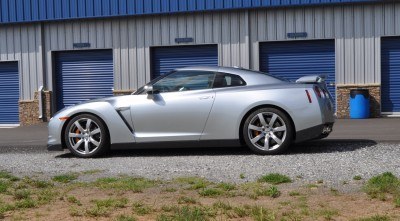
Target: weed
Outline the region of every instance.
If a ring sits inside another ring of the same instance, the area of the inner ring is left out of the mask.
[[[64,183],[69,183],[77,179],[78,178],[78,174],[76,173],[68,173],[66,174],[58,175],[53,177],[52,180],[57,182]]]
[[[29,199],[31,195],[31,192],[30,191],[25,189],[20,189],[22,190],[16,190],[13,195],[14,199],[16,200]]]
[[[95,185],[100,188],[105,189],[130,190],[134,192],[141,192],[145,189],[154,186],[156,182],[154,181],[143,178],[131,177],[123,177],[119,178],[100,178],[94,182],[94,186]]]
[[[168,187],[163,190],[166,192],[175,192],[178,190],[176,188]]]
[[[398,178],[391,173],[390,172],[386,172],[382,174],[371,178],[363,188],[365,192],[373,198],[378,198],[382,200],[386,199],[385,195],[388,194],[399,194],[400,192],[400,182]]]
[[[19,179],[18,177],[14,176],[10,173],[5,171],[0,171],[0,179],[4,179],[8,180],[12,182],[18,181]]]
[[[58,196],[58,192],[54,191],[50,189],[44,189],[38,193],[38,203],[41,204],[46,204],[52,201]]]
[[[280,196],[281,193],[276,186],[273,186],[269,187],[269,188],[267,192],[268,196],[273,197],[271,198],[276,198]]]
[[[104,207],[95,206],[91,208],[86,210],[86,214],[92,217],[108,217],[110,215],[109,208],[105,207]]]
[[[240,173],[239,178],[241,179],[245,179],[246,177],[244,173]]]
[[[252,216],[254,220],[259,221],[271,221],[276,219],[275,215],[272,211],[268,210],[261,206],[253,206],[251,210],[251,216]]]
[[[105,170],[96,169],[91,170],[83,171],[82,174],[87,175],[91,175],[100,173],[104,171]]]
[[[189,189],[195,190],[205,188],[210,184],[212,184],[212,183],[208,181],[203,178],[197,177],[178,177],[180,178],[176,178],[175,181],[182,184],[188,184],[190,185]]]
[[[69,214],[74,217],[82,216],[84,215],[84,211],[81,209],[74,206],[73,206],[69,208]]]
[[[316,184],[307,184],[306,187],[311,189],[313,188],[317,188],[320,187]]]
[[[219,183],[217,186],[217,187],[226,191],[236,190],[234,189],[236,189],[235,185],[228,183]]]
[[[182,196],[178,198],[178,204],[196,204],[197,202],[194,198],[186,196]]]
[[[8,189],[11,185],[10,181],[6,180],[1,180],[0,178],[0,193],[4,193],[8,191]]]
[[[336,216],[340,213],[336,210],[328,209],[325,209],[318,211],[318,214],[323,217],[326,219],[324,220],[332,220],[334,216]]]
[[[134,212],[138,215],[142,216],[148,214],[153,211],[155,210],[149,206],[146,205],[142,203],[136,202],[132,204],[133,209],[133,213]]]
[[[395,207],[398,208],[400,207],[400,196],[396,196],[394,200]]]
[[[265,182],[276,185],[277,184],[285,183],[289,183],[293,181],[288,177],[289,176],[278,174],[280,173],[272,173],[265,175],[258,179],[260,180],[257,181],[261,182]]]
[[[259,195],[260,196],[269,196],[273,198],[275,198],[279,197],[281,193],[276,186],[271,186],[267,188],[263,187],[258,187],[254,189],[254,194],[249,196],[251,197],[249,198],[257,199]]]
[[[79,206],[82,206],[82,203],[74,196],[68,196],[67,199],[68,202],[71,203],[75,204]]]
[[[215,209],[221,209],[227,211],[227,210],[231,210],[233,209],[232,206],[226,203],[219,201],[214,203],[213,203],[212,207]]]
[[[331,193],[336,196],[339,195],[339,191],[336,189],[332,187],[331,186],[330,191]]]
[[[115,220],[116,221],[136,221],[137,219],[135,217],[127,215],[118,215]]]
[[[203,189],[199,191],[199,195],[203,196],[204,197],[213,197],[221,195],[223,192],[221,190],[213,188],[206,188],[204,189]]]
[[[179,209],[179,207],[175,205],[163,205],[161,208],[161,210],[165,212],[178,211]]]
[[[357,175],[353,177],[353,180],[361,180],[363,178],[359,175]]]
[[[291,191],[290,193],[289,191],[289,196],[299,196],[300,194],[300,192],[296,191]]]
[[[191,207],[185,206],[180,208],[179,209],[179,210],[172,212],[174,213],[170,215],[164,214],[162,214],[156,218],[159,221],[168,221],[172,220],[177,221],[188,221],[186,220],[195,221],[201,221],[209,219],[207,214],[204,210],[204,208],[196,207]]]
[[[323,184],[324,182],[322,179],[321,180],[317,180],[317,184]]]
[[[15,202],[15,208],[23,209],[32,208],[36,206],[36,203],[31,199],[25,199]]]
[[[109,198],[110,199],[98,200],[92,200],[92,201],[97,207],[114,208],[124,208],[128,202],[128,199],[126,198],[121,198],[117,199]]]
[[[237,216],[241,217],[245,217],[250,215],[250,211],[247,209],[243,207],[234,207],[233,210],[236,214]]]
[[[374,216],[363,218],[357,219],[354,221],[390,221],[390,220],[389,216],[385,215],[374,215]]]

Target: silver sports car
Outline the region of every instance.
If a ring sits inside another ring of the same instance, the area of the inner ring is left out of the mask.
[[[294,142],[323,138],[329,135],[334,123],[334,110],[333,103],[322,76],[306,76],[299,79],[294,83],[263,73],[239,68],[217,67],[189,67],[175,70],[152,81],[139,89],[131,95],[120,96],[93,100],[64,108],[55,114],[49,123],[48,150],[61,150],[66,147],[77,157],[92,157],[101,155],[110,149],[132,148],[171,147],[234,146],[246,145],[257,154],[273,154],[282,153]]]

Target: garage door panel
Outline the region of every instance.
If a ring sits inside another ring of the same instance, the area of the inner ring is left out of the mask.
[[[326,81],[330,83],[335,83],[335,49],[333,40],[318,40],[316,41],[301,41],[279,42],[270,42],[260,43],[260,70],[276,76],[285,78],[289,80],[294,81],[301,77],[306,75],[321,74],[327,75]],[[335,86],[328,86],[328,88],[333,97],[335,98]]]
[[[382,112],[400,112],[400,37],[394,37],[392,38],[382,38],[382,44],[381,51],[382,49],[381,63],[382,69],[381,86],[381,90],[382,108]]]
[[[217,45],[197,45],[195,46],[188,46],[166,47],[157,47],[152,49],[152,79],[153,79],[174,69],[179,68],[190,66],[218,66],[218,49]]]
[[[97,50],[95,51],[85,51],[59,52],[56,56],[57,102],[57,108],[60,109],[66,106],[70,106],[80,102],[92,99],[111,96],[113,95],[112,91],[113,85],[113,65],[112,50]]]
[[[0,124],[19,124],[19,107],[18,103],[19,99],[19,83],[18,62],[1,62],[0,65],[0,120]]]

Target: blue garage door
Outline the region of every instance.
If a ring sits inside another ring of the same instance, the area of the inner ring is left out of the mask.
[[[113,65],[112,50],[96,50],[94,51],[83,51],[61,52],[57,53],[55,57],[56,68],[57,100],[57,106],[58,110],[64,107],[73,105],[80,102],[92,99],[110,96],[112,96],[113,80]]]
[[[19,83],[18,62],[0,62],[0,124],[19,124],[19,108],[18,104],[19,98]]]
[[[170,71],[175,69],[190,66],[218,66],[218,49],[217,45],[198,45],[194,46],[185,46],[163,47],[152,48],[152,79],[153,79]]]
[[[279,42],[260,43],[260,70],[271,74],[277,76],[285,78],[289,80],[294,81],[303,76],[317,74],[323,74],[327,75],[328,90],[335,99],[335,51],[334,40],[317,40],[313,41],[301,41]]]
[[[399,37],[395,38],[382,38],[382,45],[381,52],[382,50],[381,63],[382,69],[381,90],[382,108],[382,112],[392,113],[395,112],[400,112],[400,38]]]

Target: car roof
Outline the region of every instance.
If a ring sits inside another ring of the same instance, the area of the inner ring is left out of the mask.
[[[247,85],[253,85],[277,83],[282,83],[282,80],[276,78],[267,74],[239,67],[235,67],[213,66],[191,66],[193,67],[189,67],[179,68],[175,70],[178,71],[206,71],[219,72],[233,74],[238,75],[244,79],[246,81]]]

